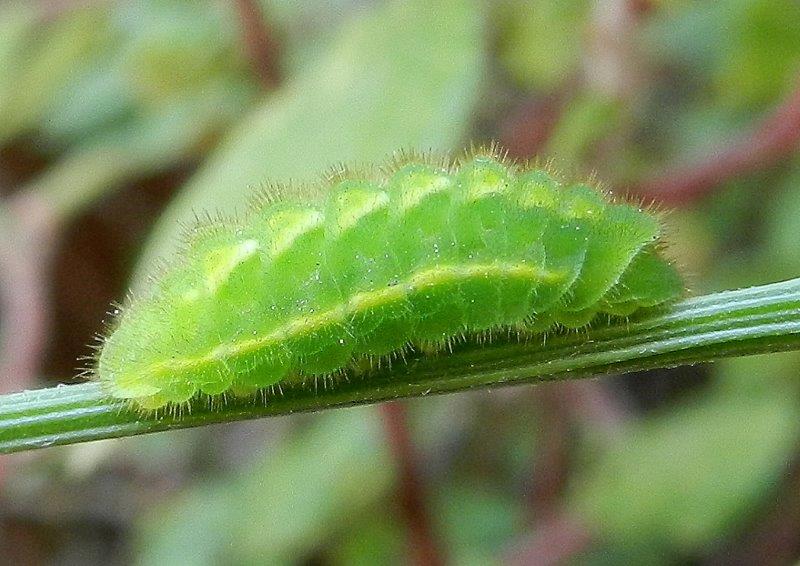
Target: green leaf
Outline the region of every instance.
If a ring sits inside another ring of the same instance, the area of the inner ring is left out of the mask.
[[[525,531],[525,516],[524,499],[503,492],[496,487],[492,488],[475,480],[457,480],[450,478],[450,483],[442,485],[433,496],[432,508],[436,519],[436,530],[447,543],[447,553],[454,564],[479,566],[492,563],[493,558],[500,556],[505,552],[518,533]]]
[[[141,523],[137,547],[140,564],[286,564],[308,552],[332,534],[343,529],[387,492],[393,481],[394,473],[375,412],[368,409],[352,409],[321,416],[313,420],[311,426],[283,443],[260,462],[230,479],[200,483],[158,506]]]
[[[34,129],[48,107],[59,95],[61,90],[81,66],[82,61],[96,46],[99,30],[103,30],[107,23],[103,11],[97,6],[82,7],[69,11],[48,23],[38,23],[35,12],[31,12],[26,3],[14,3],[0,7],[0,68],[4,78],[0,85],[0,141],[4,141]]]
[[[135,281],[140,287],[155,258],[166,256],[175,247],[181,222],[190,222],[198,210],[233,212],[243,208],[252,189],[267,181],[311,180],[336,162],[377,162],[398,148],[449,150],[464,136],[476,98],[483,67],[481,16],[471,0],[446,0],[431,11],[427,2],[416,0],[412,2],[396,2],[349,23],[324,59],[309,67],[239,123],[161,218],[141,260]]]
[[[734,10],[735,17],[725,29],[725,39],[731,44],[721,47],[725,57],[717,74],[717,85],[721,100],[734,108],[744,108],[768,104],[794,87],[800,67],[800,4],[793,0],[750,0],[744,3],[739,11]]]
[[[709,391],[699,400],[629,426],[594,463],[584,467],[570,498],[572,508],[591,523],[598,534],[611,542],[624,544],[641,543],[657,544],[691,552],[742,525],[747,513],[767,494],[777,489],[779,479],[787,466],[800,435],[800,408],[785,382],[770,382],[759,390],[747,385],[753,378],[751,371],[746,380],[731,384],[723,383]]]
[[[573,167],[577,164],[583,162],[592,148],[615,128],[618,128],[623,115],[623,109],[618,101],[604,95],[595,93],[588,93],[577,97],[572,101],[551,136],[543,154],[557,159],[557,163],[562,163],[569,167]]]
[[[581,55],[583,30],[586,26],[590,3],[585,0],[563,0],[556,2],[548,0],[536,0],[532,2],[521,2],[508,0],[499,4],[500,31],[499,36],[499,55],[501,61],[517,84],[527,89],[554,89],[577,72]]]
[[[767,255],[770,268],[776,271],[776,275],[782,276],[800,271],[800,248],[797,244],[798,234],[800,234],[800,159],[796,159],[788,170],[785,178],[778,183],[775,193],[765,204],[767,211],[765,218],[765,229],[766,233],[763,246],[763,252]],[[766,271],[761,269],[761,274]]]

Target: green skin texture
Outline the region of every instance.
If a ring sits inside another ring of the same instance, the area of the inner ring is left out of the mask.
[[[334,180],[321,207],[284,201],[258,204],[242,220],[213,221],[193,229],[181,254],[155,279],[149,296],[130,300],[103,346],[94,372],[111,396],[128,399],[144,410],[180,405],[199,395],[247,394],[273,385],[336,375],[362,360],[393,356],[411,346],[436,349],[464,336],[513,331],[529,336],[561,327],[582,328],[602,314],[620,317],[677,299],[684,289],[680,276],[660,252],[661,222],[656,214],[627,203],[615,203],[597,189],[584,184],[562,185],[542,169],[514,166],[485,151],[451,165],[424,158],[407,158],[381,173]]]

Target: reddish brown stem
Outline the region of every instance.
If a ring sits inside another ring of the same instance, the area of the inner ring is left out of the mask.
[[[636,32],[639,23],[638,16],[629,0],[597,0],[591,3],[590,23],[586,46],[584,50],[584,78],[591,91],[630,103],[641,84],[641,51],[637,49]]]
[[[279,81],[280,77],[278,65],[278,43],[272,30],[268,27],[261,9],[256,0],[235,0],[241,28],[242,40],[247,57],[254,72],[265,89],[272,89]]]
[[[567,402],[559,383],[543,385],[535,390],[534,397],[539,419],[539,430],[529,498],[534,517],[551,516],[557,506],[568,476],[570,461],[570,421],[566,406]]]
[[[672,205],[683,205],[704,197],[721,184],[745,174],[771,166],[796,152],[800,146],[800,85],[796,90],[755,128],[752,133],[737,140],[728,147],[721,148],[702,160],[693,164],[672,168],[655,178],[631,187],[628,191]]]
[[[24,389],[31,386],[37,375],[47,337],[49,299],[46,274],[55,242],[56,222],[49,207],[33,195],[23,193],[8,201],[8,232],[0,246],[0,301],[2,305],[2,326],[0,332],[0,392],[6,392]]]
[[[510,566],[553,566],[570,563],[572,558],[584,551],[592,544],[592,538],[590,532],[580,521],[573,517],[562,513],[554,515],[535,529],[528,538],[523,540],[506,555],[504,562]]]
[[[409,533],[410,556],[413,563],[419,566],[439,566],[445,564],[444,554],[433,532],[433,527],[427,509],[417,456],[410,436],[405,405],[399,401],[381,405],[389,444],[399,471],[399,479],[397,493],[401,512]]]
[[[546,97],[526,100],[519,104],[501,124],[500,140],[503,147],[507,150],[510,157],[514,158],[527,159],[540,153],[547,143],[557,125],[567,98],[566,93],[555,93]]]
[[[611,437],[615,435],[630,416],[628,409],[620,399],[611,389],[608,382],[597,380],[595,381],[564,381],[559,384],[573,422],[580,422],[585,429]]]
[[[570,452],[570,433],[573,426],[579,424],[596,434],[613,436],[628,417],[627,412],[602,382],[565,382],[543,384],[538,387],[535,396],[540,417],[541,434],[538,441],[529,500],[536,526],[549,530],[553,520],[563,516],[560,506],[571,468],[572,460]]]
[[[629,10],[637,17],[647,16],[657,9],[657,3],[653,0],[628,0]]]

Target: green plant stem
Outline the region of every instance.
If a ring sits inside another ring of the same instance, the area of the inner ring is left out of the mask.
[[[728,357],[800,348],[800,279],[687,299],[665,311],[651,313],[634,320],[599,325],[590,330],[533,338],[526,342],[510,338],[483,345],[462,344],[449,354],[411,356],[408,360],[361,375],[352,374],[346,379],[314,385],[286,387],[281,391],[267,392],[255,399],[233,399],[211,408],[207,401],[199,401],[180,415],[160,414],[142,415],[122,401],[106,397],[97,383],[69,385],[0,396],[0,454],[29,449],[262,417],[380,402],[386,400],[465,390],[675,366]]]

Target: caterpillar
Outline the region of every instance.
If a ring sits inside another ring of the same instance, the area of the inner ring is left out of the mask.
[[[397,157],[386,166],[363,172],[340,171],[306,192],[307,203],[286,190],[257,195],[242,218],[200,220],[188,230],[182,250],[154,278],[147,294],[128,298],[99,350],[93,373],[110,396],[127,399],[143,411],[179,406],[199,396],[243,395],[272,386],[334,376],[360,362],[395,356],[408,348],[437,349],[460,337],[511,331],[532,336],[559,328],[582,328],[601,316],[626,318],[639,309],[668,303],[681,295],[684,286],[675,267],[664,257],[662,220],[657,212],[635,204],[617,201],[597,188],[584,183],[562,184],[544,168],[508,162],[495,147],[472,152],[457,160],[416,155]]]

